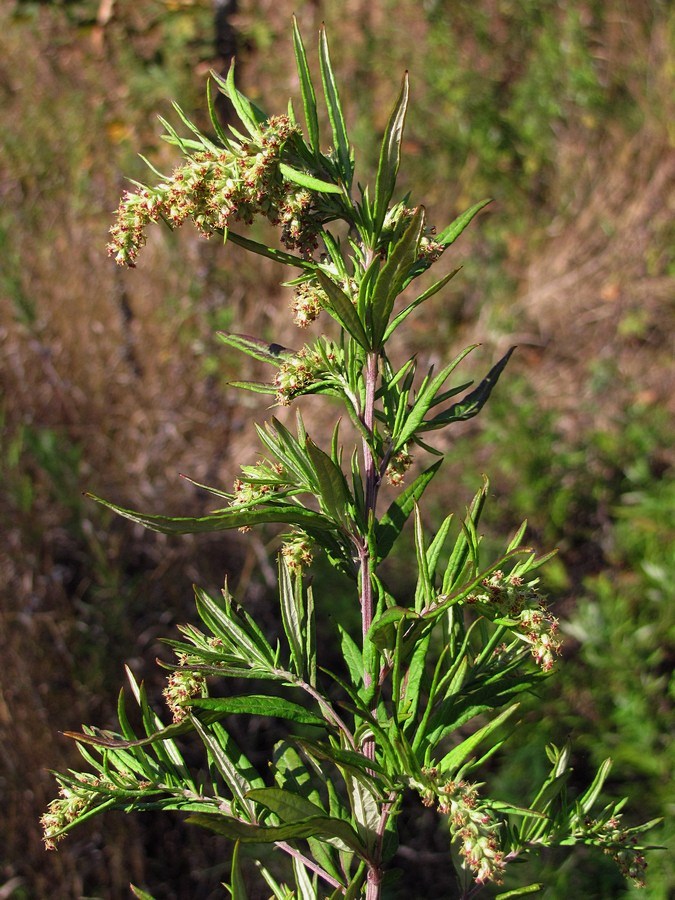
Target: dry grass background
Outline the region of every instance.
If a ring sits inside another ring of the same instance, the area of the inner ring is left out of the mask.
[[[225,876],[191,833],[161,822],[106,820],[70,838],[58,854],[43,854],[37,820],[54,790],[47,769],[75,764],[72,746],[58,734],[85,721],[110,722],[123,661],[153,682],[157,639],[190,614],[190,579],[216,587],[226,571],[262,597],[266,575],[255,575],[257,546],[231,539],[172,540],[138,531],[107,516],[79,496],[85,488],[142,509],[188,514],[205,509],[209,502],[176,476],[182,471],[199,481],[229,484],[239,462],[255,457],[250,425],[266,411],[232,394],[225,384],[242,365],[221,351],[211,332],[228,325],[293,345],[294,336],[275,264],[249,261],[232,246],[225,251],[185,231],[173,236],[156,228],[137,272],[118,272],[102,251],[122,184],[120,173],[144,177],[134,155],[139,150],[169,168],[172,153],[157,142],[155,117],[174,96],[204,124],[203,75],[214,63],[209,6],[199,0],[129,5],[5,3],[0,10],[0,99],[3,115],[0,167],[0,361],[2,433],[1,546],[0,795],[2,799],[0,897],[126,897],[130,880],[153,884],[159,897],[208,897]],[[461,342],[484,341],[483,363],[514,338],[524,347],[516,366],[535,384],[544,404],[559,411],[569,432],[600,422],[612,428],[630,403],[673,407],[672,348],[673,300],[672,230],[675,178],[672,120],[672,17],[652,15],[650,3],[610,2],[605,44],[597,49],[608,69],[626,52],[648,59],[649,83],[636,76],[635,92],[642,117],[640,127],[600,131],[575,121],[560,127],[538,223],[509,241],[503,265],[512,286],[491,305],[481,305],[474,280],[452,282],[446,319],[422,316],[408,335],[409,345],[432,360],[445,357]],[[306,36],[325,19],[335,35],[336,61],[344,82],[360,85],[347,104],[356,144],[368,118],[381,129],[402,68],[416,68],[432,28],[415,3],[294,3]],[[296,90],[287,37],[292,3],[241,2],[234,23],[243,38],[240,76],[246,90],[277,103]],[[443,161],[420,164],[422,190],[439,225],[473,200],[475,160],[470,154],[448,184]],[[493,60],[480,51],[459,3],[457,49],[486,78],[496,77]],[[405,149],[414,161],[439,151],[434,138],[414,119]],[[508,3],[482,3],[495,46],[504,46]],[[488,251],[478,222],[451,260],[484,259]],[[591,383],[600,363],[611,365],[612,379],[600,403]],[[507,196],[488,214],[492,221],[512,214]],[[179,864],[190,853],[199,872],[192,877]]]

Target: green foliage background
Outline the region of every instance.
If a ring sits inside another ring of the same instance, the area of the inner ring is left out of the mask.
[[[673,657],[672,329],[674,284],[673,7],[664,0],[419,2],[271,3],[250,0],[234,16],[241,84],[275,111],[296,91],[290,49],[290,16],[294,10],[307,37],[327,22],[355,143],[374,170],[379,138],[403,69],[410,69],[412,94],[402,173],[429,208],[429,219],[447,220],[488,193],[496,199],[446,264],[465,268],[407,338],[426,360],[477,339],[496,352],[518,342],[520,349],[483,418],[455,447],[436,514],[465,505],[485,470],[501,503],[489,526],[495,537],[527,516],[540,549],[561,548],[548,585],[569,638],[562,674],[531,712],[532,728],[559,742],[574,737],[580,773],[611,754],[615,795],[633,794],[637,818],[672,814],[669,681]],[[217,588],[226,570],[262,622],[272,574],[238,540],[180,540],[134,532],[80,498],[88,487],[125,505],[198,514],[204,501],[175,477],[230,484],[239,461],[255,452],[245,442],[256,412],[226,387],[235,366],[211,336],[235,317],[253,332],[293,345],[287,305],[273,264],[248,268],[237,250],[155,230],[143,264],[133,274],[119,274],[103,254],[106,232],[126,176],[144,178],[139,150],[161,169],[171,167],[171,151],[159,144],[156,113],[169,117],[172,98],[205,128],[204,86],[207,69],[226,65],[214,52],[212,6],[204,0],[105,5],[82,2],[9,2],[0,10],[0,89],[4,122],[0,147],[0,375],[2,379],[0,466],[3,668],[0,702],[4,808],[0,882],[13,897],[127,897],[129,880],[146,885],[157,897],[212,897],[224,875],[225,845],[205,850],[202,837],[158,818],[109,822],[49,856],[41,848],[37,818],[54,788],[45,768],[73,765],[72,749],[56,732],[111,717],[123,661],[159,690],[161,677],[147,661],[165,652],[156,641],[191,614],[190,580]],[[623,895],[612,874],[577,856],[567,863],[545,858],[551,898],[570,893],[603,899]],[[665,899],[675,887],[667,854],[654,854],[646,896]],[[525,734],[503,777],[515,799],[533,764]],[[417,853],[432,845],[422,822]],[[271,736],[257,733],[244,740],[263,747]],[[398,575],[405,580],[409,565],[397,559]],[[666,826],[654,842],[673,839]]]

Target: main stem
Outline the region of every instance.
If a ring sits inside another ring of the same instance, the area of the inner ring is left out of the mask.
[[[368,544],[367,536],[363,534],[359,550],[362,623],[362,645],[365,650],[368,633],[372,624],[374,610],[372,581],[373,563]],[[370,443],[363,437],[363,450],[365,481],[365,514],[367,526],[375,515],[379,482],[379,475],[375,452],[372,448],[374,440]],[[378,352],[369,351],[366,358],[365,375],[365,402],[363,412],[363,423],[369,435],[374,436],[374,409],[378,370]],[[366,900],[379,900],[382,872],[380,864],[381,858],[381,843],[378,843],[378,858],[372,861],[368,868],[366,888]],[[368,759],[375,760],[375,742],[372,736],[364,741],[362,751]],[[372,683],[372,675],[367,668],[364,672],[364,686],[369,687]],[[386,822],[386,818],[382,824],[383,829]]]

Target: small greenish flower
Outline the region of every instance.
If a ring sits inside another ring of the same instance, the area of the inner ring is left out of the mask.
[[[413,463],[413,457],[405,451],[399,451],[388,463],[385,473],[386,478],[389,484],[396,487],[400,487],[404,482],[405,474]]]
[[[179,723],[184,720],[190,708],[189,700],[194,697],[206,696],[206,685],[205,678],[201,673],[181,668],[172,672],[168,679],[167,687],[163,691],[164,698],[172,714],[174,723]]]
[[[292,536],[282,545],[281,552],[289,568],[298,574],[309,567],[312,563],[314,556],[313,552],[314,542],[304,533],[299,533]]]

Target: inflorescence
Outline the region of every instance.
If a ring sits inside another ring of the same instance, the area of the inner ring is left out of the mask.
[[[139,252],[146,242],[145,229],[149,224],[163,220],[172,228],[176,228],[189,218],[204,236],[226,231],[232,222],[252,223],[255,217],[262,216],[281,229],[281,240],[286,248],[308,256],[316,249],[321,225],[311,192],[282,176],[279,167],[282,149],[290,137],[299,131],[286,116],[274,116],[260,126],[259,137],[243,144],[232,141],[227,147],[210,149],[207,145],[174,171],[170,177],[154,187],[142,186],[135,192],[125,191],[118,209],[116,222],[111,228],[108,252],[119,264],[134,267]]]

